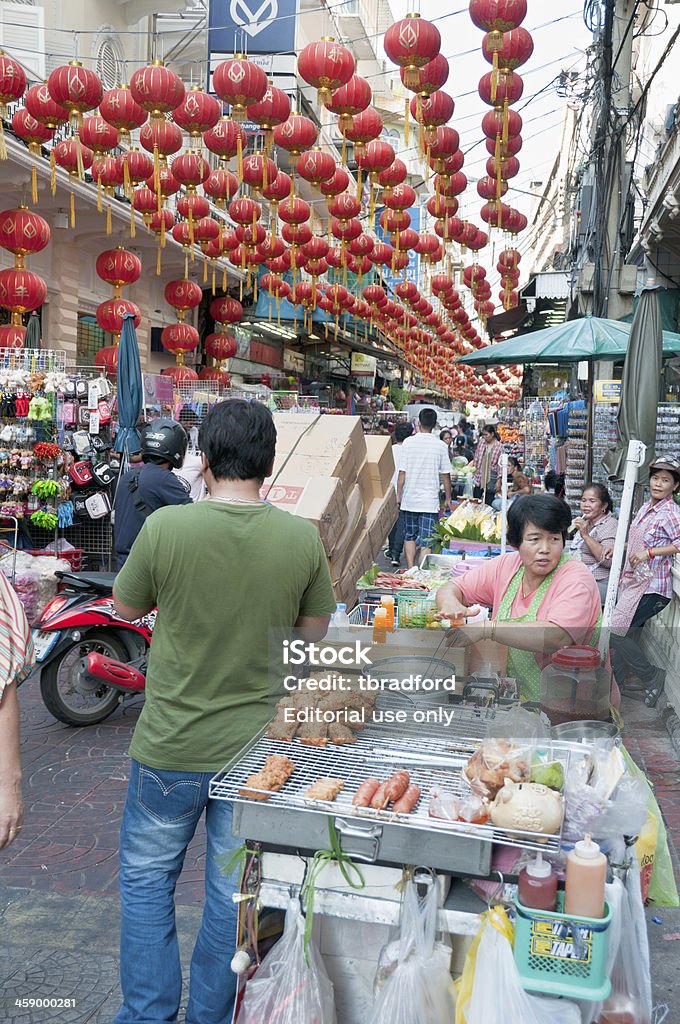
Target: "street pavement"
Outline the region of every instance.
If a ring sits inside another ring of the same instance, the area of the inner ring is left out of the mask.
[[[22,761],[24,773],[25,823],[19,838],[0,857],[0,1021],[9,1024],[111,1024],[119,1005],[117,871],[118,834],[129,769],[126,749],[143,701],[141,697],[124,705],[98,727],[73,729],[53,720],[42,703],[37,680],[33,677],[19,690],[22,712]],[[625,738],[629,748],[654,785],[667,822],[675,865],[680,841],[680,779],[678,757],[658,710],[627,702]],[[671,1008],[665,1024],[680,1023],[680,990],[676,950],[680,950],[680,912],[652,907],[648,914],[656,997]],[[205,845],[201,830],[190,846],[177,892],[178,924],[183,961],[187,965],[200,918]],[[34,1008],[20,1004],[20,1000],[51,1000],[51,1005]]]

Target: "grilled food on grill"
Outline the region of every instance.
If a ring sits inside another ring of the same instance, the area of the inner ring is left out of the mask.
[[[246,781],[246,787],[253,787],[239,790],[239,795],[262,801],[269,799],[268,794],[261,792],[255,792],[255,790],[264,790],[273,793],[281,790],[290,777],[295,767],[294,763],[285,756],[277,755],[269,755],[266,760],[263,769],[249,777]]]
[[[357,738],[354,732],[349,727],[339,722],[329,724],[328,731],[328,735],[331,743],[338,745],[353,744],[357,742]]]
[[[326,746],[328,742],[328,725],[324,722],[307,722],[300,725],[297,735],[301,743],[309,745],[320,746]]]
[[[305,792],[305,796],[311,799],[326,801],[334,801],[340,792],[344,787],[344,780],[331,778],[320,778],[309,787]]]

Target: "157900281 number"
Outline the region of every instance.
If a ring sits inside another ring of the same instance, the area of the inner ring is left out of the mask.
[[[24,1008],[76,1008],[77,1002],[76,998],[45,997],[44,998],[24,997],[14,999],[14,1006]]]

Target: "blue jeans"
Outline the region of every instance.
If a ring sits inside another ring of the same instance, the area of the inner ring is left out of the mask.
[[[174,893],[188,847],[201,815],[206,812],[207,849],[205,873],[205,901],[201,925],[191,960],[189,997],[185,1024],[227,1024],[231,1019],[237,979],[230,966],[236,943],[237,908],[231,897],[237,890],[237,875],[224,876],[215,861],[241,844],[232,837],[232,805],[227,801],[208,799],[209,774],[151,769],[133,760],[121,830],[120,849],[121,945],[121,984],[124,1004],[115,1019],[115,1024],[165,1024],[176,1021],[181,999],[182,979],[175,919]]]

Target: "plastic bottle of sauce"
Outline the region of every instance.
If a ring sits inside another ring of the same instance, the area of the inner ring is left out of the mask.
[[[381,597],[381,606],[387,611],[387,628],[388,632],[394,632],[395,626],[395,600],[394,596],[386,595]]]
[[[374,644],[382,643],[386,643],[387,639],[388,617],[387,611],[384,607],[380,607],[375,610],[374,618],[372,639]]]
[[[607,865],[607,859],[600,851],[599,845],[587,834],[583,840],[576,843],[574,849],[567,855],[564,914],[597,919],[604,917],[605,888]]]
[[[557,897],[557,876],[552,870],[551,865],[543,859],[542,853],[538,852],[535,860],[531,861],[520,873],[518,880],[519,900],[523,906],[544,911],[551,911],[555,909]]]

